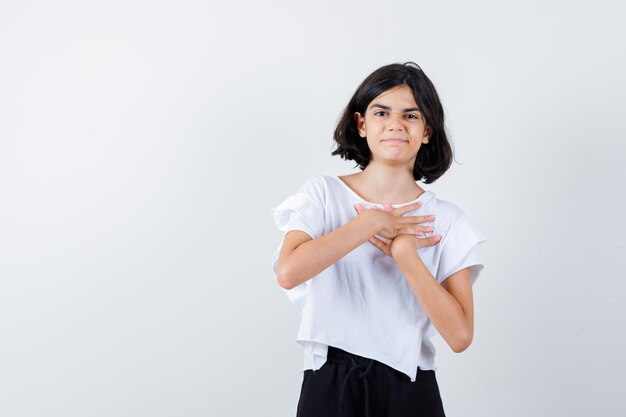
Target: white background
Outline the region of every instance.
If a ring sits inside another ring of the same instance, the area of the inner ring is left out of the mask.
[[[331,156],[333,129],[343,107],[364,77],[384,64],[414,60],[436,85],[443,103],[457,162],[438,182],[423,187],[460,206],[489,240],[480,248],[486,268],[474,287],[476,318],[474,344],[457,355],[436,337],[438,378],[447,416],[624,416],[626,409],[622,396],[626,384],[625,339],[625,223],[626,137],[623,126],[626,100],[625,3],[588,1],[460,2],[449,1],[243,2],[120,1],[90,2],[1,1],[0,6],[0,415],[5,416],[294,416],[301,385],[302,349],[294,342],[300,319],[273,276],[270,257],[282,238],[269,211],[313,175],[355,173],[354,164]]]

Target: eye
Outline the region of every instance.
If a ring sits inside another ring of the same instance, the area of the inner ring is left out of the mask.
[[[374,115],[385,114],[387,113],[384,111],[378,111],[374,113]]]
[[[414,119],[419,119],[419,117],[417,115],[413,114],[407,114],[407,118]]]

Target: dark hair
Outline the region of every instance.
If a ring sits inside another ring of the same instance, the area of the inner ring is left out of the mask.
[[[371,152],[365,140],[359,136],[354,113],[358,112],[363,115],[373,99],[391,88],[401,85],[407,85],[412,89],[415,100],[420,109],[431,132],[428,143],[421,146],[418,152],[413,169],[414,180],[423,181],[427,184],[432,183],[444,174],[451,166],[453,157],[451,145],[448,141],[444,128],[444,112],[434,85],[415,62],[407,62],[403,64],[396,63],[384,66],[376,70],[365,79],[357,89],[340,117],[333,136],[338,148],[331,155],[340,155],[342,159],[354,160],[362,171],[368,165],[371,159]]]

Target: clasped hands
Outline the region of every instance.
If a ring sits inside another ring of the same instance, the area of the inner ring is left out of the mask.
[[[392,256],[400,250],[408,249],[414,251],[427,246],[432,246],[438,243],[441,239],[440,235],[431,236],[426,238],[419,238],[416,236],[423,236],[425,232],[433,231],[433,227],[429,226],[420,226],[417,224],[430,222],[435,219],[435,215],[409,216],[403,216],[407,213],[420,207],[422,204],[420,201],[397,208],[393,208],[390,204],[385,204],[383,209],[377,207],[367,208],[361,204],[356,204],[355,208],[359,216],[363,215],[371,217],[371,221],[376,223],[378,232],[368,240],[387,255]]]

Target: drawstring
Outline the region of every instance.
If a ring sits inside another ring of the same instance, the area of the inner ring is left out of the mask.
[[[363,380],[365,392],[365,405],[366,417],[369,417],[369,388],[368,383],[366,377],[375,361],[370,359],[367,365],[364,363],[358,364],[354,357],[350,357],[353,366],[351,368],[345,378],[341,390],[339,400],[340,405],[342,410],[344,409],[343,404],[343,400],[344,390],[348,382],[350,377],[353,373],[361,368],[366,367],[365,371],[362,372],[357,375],[359,378]]]

